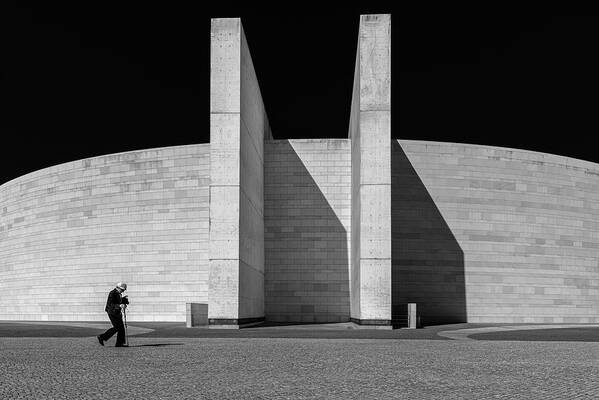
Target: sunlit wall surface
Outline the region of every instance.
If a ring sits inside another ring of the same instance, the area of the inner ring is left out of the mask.
[[[209,145],[193,145],[137,151],[91,158],[59,165],[28,174],[0,186],[0,320],[105,320],[104,306],[108,292],[119,281],[128,282],[130,299],[129,318],[133,320],[185,320],[185,302],[207,301],[208,259],[208,223]]]
[[[599,165],[566,157],[521,150],[474,145],[400,140],[393,144],[393,277],[394,303],[417,302],[423,318],[441,321],[496,322],[599,322]]]

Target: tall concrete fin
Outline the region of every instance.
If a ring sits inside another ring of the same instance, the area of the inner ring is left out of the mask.
[[[208,316],[211,325],[228,325],[235,327],[264,319],[264,248],[263,141],[272,137],[253,63],[240,19],[234,18],[212,19],[211,34],[211,59],[210,170],[211,174],[210,191],[209,305]]]
[[[352,168],[351,279],[350,290],[351,318],[358,323],[379,326],[391,326],[391,133],[391,16],[386,14],[360,16],[360,22],[349,130],[349,136],[352,141]]]

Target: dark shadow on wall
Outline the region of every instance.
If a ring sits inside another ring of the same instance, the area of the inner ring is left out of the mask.
[[[402,318],[406,303],[417,303],[417,311],[423,325],[467,322],[464,269],[464,255],[462,250],[427,189],[410,162],[397,140],[392,140],[392,291],[393,319]]]
[[[349,266],[346,230],[329,203],[288,140],[265,142],[265,183],[264,206],[265,238],[265,318],[267,322],[297,323],[347,322],[350,316],[349,287]]]

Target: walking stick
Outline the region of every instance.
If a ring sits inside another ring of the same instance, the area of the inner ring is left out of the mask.
[[[125,330],[125,343],[128,347],[129,344],[128,339],[127,327],[126,310],[126,305],[123,309],[124,322]]]

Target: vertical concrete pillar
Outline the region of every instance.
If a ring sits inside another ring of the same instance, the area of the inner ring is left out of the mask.
[[[350,121],[349,135],[352,140],[352,265],[350,292],[351,300],[351,319],[359,324],[386,327],[391,327],[391,130],[391,15],[380,15],[362,15],[360,19],[359,35]]]
[[[208,315],[210,325],[237,327],[264,320],[264,244],[263,201],[263,141],[271,137],[270,129],[248,46],[240,20],[236,18],[212,19],[211,36],[211,64],[210,171],[211,175],[210,192],[209,304]]]

